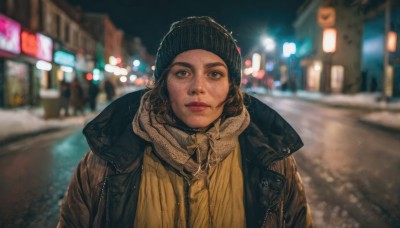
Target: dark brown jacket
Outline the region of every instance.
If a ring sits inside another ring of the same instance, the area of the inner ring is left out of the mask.
[[[131,123],[140,103],[140,98],[145,91],[137,91],[124,96],[114,102],[84,128],[84,132],[91,149],[80,162],[73,176],[62,205],[58,227],[133,227],[136,210],[140,182],[144,149],[146,142],[133,133]],[[312,222],[302,183],[297,172],[297,166],[291,154],[299,149],[303,144],[299,136],[293,129],[282,117],[269,107],[253,97],[247,96],[245,101],[252,119],[249,127],[239,136],[243,165],[246,219],[247,227],[312,227]]]

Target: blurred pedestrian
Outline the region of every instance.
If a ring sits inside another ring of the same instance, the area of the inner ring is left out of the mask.
[[[97,98],[99,91],[99,89],[97,83],[93,80],[92,79],[89,83],[88,92],[88,96],[90,109],[92,112],[96,111],[97,103]]]
[[[80,114],[84,114],[84,105],[85,103],[84,98],[84,94],[83,89],[78,79],[78,78],[75,77],[71,83],[71,105],[73,108],[73,114],[76,115],[77,115],[79,111]]]
[[[112,101],[115,95],[115,90],[114,85],[111,81],[110,79],[107,79],[104,84],[104,87],[106,94],[107,101]]]
[[[266,77],[266,83],[267,93],[273,94],[272,93],[272,91],[274,87],[274,78],[272,76],[268,75]]]
[[[69,111],[71,92],[70,83],[69,83],[65,81],[67,80],[63,79],[60,84],[60,104],[61,110],[65,111],[64,112],[64,116],[67,117],[69,116]]]
[[[370,84],[370,91],[372,92],[376,92],[377,90],[378,85],[376,77],[373,76],[371,79]]]
[[[243,94],[240,89],[241,75],[241,57],[234,39],[229,31],[209,17],[190,17],[174,23],[163,39],[158,49],[154,74],[155,84],[148,90],[140,90],[121,97],[112,103],[83,129],[91,149],[81,161],[73,176],[61,207],[59,227],[271,227],[312,227],[312,221],[303,186],[292,154],[304,145],[299,136],[281,116],[256,98]]]

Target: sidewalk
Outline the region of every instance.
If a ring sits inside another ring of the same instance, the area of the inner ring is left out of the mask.
[[[71,116],[63,118],[63,117],[51,119],[43,119],[44,113],[43,107],[27,107],[12,109],[0,109],[0,146],[8,143],[28,136],[54,131],[65,128],[74,127],[78,128],[84,126],[106,107],[109,103],[105,101],[105,96],[99,95],[98,103],[96,112],[90,112],[86,109],[85,115]],[[134,87],[123,87],[117,89],[117,94],[120,96],[127,93],[142,88]]]
[[[400,101],[394,102],[377,102],[376,99],[380,94],[333,95],[325,95],[318,93],[311,93],[303,91],[299,91],[295,94],[289,92],[273,91],[269,96],[280,97],[285,97],[295,99],[300,99],[340,107],[362,108],[370,111],[367,115],[360,117],[360,121],[376,126],[400,132]],[[93,118],[108,104],[104,102],[100,102],[97,112],[93,113],[86,112],[86,116],[80,116],[56,119],[43,120],[43,116],[44,112],[42,107],[34,108],[24,108],[9,110],[0,109],[0,146],[5,143],[22,137],[69,127],[82,127]],[[250,93],[262,95],[267,95],[266,91],[259,88],[246,91]],[[125,88],[119,93],[122,94],[135,90],[131,88]]]

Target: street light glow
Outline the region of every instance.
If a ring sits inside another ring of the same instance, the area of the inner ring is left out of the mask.
[[[271,38],[269,37],[267,37],[263,39],[263,44],[265,48],[266,51],[274,51],[276,46],[276,45],[275,41]]]
[[[252,66],[253,72],[256,71],[260,70],[261,62],[261,55],[257,53],[254,53],[252,56]]]
[[[65,66],[61,66],[60,69],[65,72],[68,73],[72,73],[73,72],[73,68],[71,67]]]
[[[129,78],[131,82],[133,82],[137,79],[137,75],[133,74],[132,75],[131,74]]]
[[[114,66],[118,64],[117,58],[113,57],[115,56],[110,56],[109,59],[109,63]]]
[[[315,62],[314,63],[314,70],[318,72],[322,70],[322,66],[321,62],[317,61]]]
[[[106,64],[104,68],[106,72],[113,73],[115,70],[115,66],[114,66],[110,64]]]
[[[138,67],[140,65],[140,61],[138,60],[134,60],[133,62],[133,66]]]
[[[40,60],[38,62],[37,60],[36,67],[36,68],[42,70],[46,71],[50,71],[52,68],[52,64],[48,62]]]
[[[127,77],[126,76],[122,76],[121,78],[120,76],[120,81],[123,83],[127,82]]]
[[[291,56],[291,55],[296,53],[296,47],[295,43],[291,42],[285,42],[283,45],[283,57],[285,57],[286,58]]]

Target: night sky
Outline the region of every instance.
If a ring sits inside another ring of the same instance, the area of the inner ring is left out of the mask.
[[[187,16],[211,16],[218,22],[223,25],[232,32],[242,50],[242,54],[246,54],[251,49],[260,42],[260,37],[265,34],[283,38],[293,36],[293,22],[296,17],[296,11],[305,0],[279,0],[273,1],[263,0],[198,0],[194,1],[176,0],[67,0],[73,5],[78,6],[84,12],[98,12],[107,13],[111,18],[116,26],[124,31],[125,36],[132,37],[136,36],[141,37],[143,43],[147,48],[150,54],[155,54],[159,43],[163,36],[168,30],[171,23]]]

